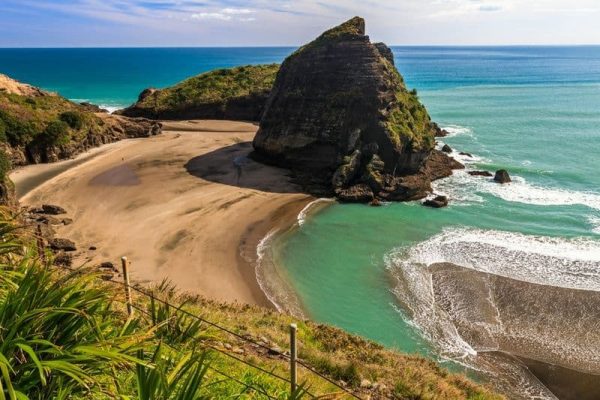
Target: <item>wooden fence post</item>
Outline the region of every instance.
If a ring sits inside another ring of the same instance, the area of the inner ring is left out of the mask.
[[[297,389],[297,324],[290,324],[290,376],[291,390],[291,394],[295,393]]]
[[[130,282],[128,271],[128,261],[126,256],[121,258],[122,265],[122,269],[124,282],[126,299],[127,305],[127,313],[130,318],[133,314],[133,310],[131,293]]]

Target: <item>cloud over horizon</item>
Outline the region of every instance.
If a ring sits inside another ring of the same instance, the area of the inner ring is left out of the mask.
[[[441,44],[470,45],[493,44],[600,44],[600,30],[596,28],[600,10],[600,3],[596,0],[363,0],[274,0],[82,0],[1,0],[0,5],[0,47],[112,46],[203,46],[298,45],[311,39],[323,30],[356,15],[366,17],[370,36],[391,44]]]

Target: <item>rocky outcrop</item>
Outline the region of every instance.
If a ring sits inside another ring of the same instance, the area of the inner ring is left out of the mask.
[[[246,66],[212,71],[186,80],[170,88],[160,89],[148,88],[141,92],[136,103],[126,109],[117,111],[116,114],[132,117],[142,117],[152,119],[177,120],[188,119],[222,119],[252,121],[260,121],[279,66],[274,64],[270,65]]]
[[[314,41],[302,47],[284,61],[278,73],[254,142],[254,158],[292,169],[298,182],[310,191],[327,192],[336,195],[341,201],[368,202],[375,198],[385,200],[411,200],[425,197],[430,189],[430,181],[451,174],[451,168],[462,166],[441,152],[434,151],[435,136],[440,129],[432,122],[424,106],[419,102],[416,91],[408,91],[401,76],[394,66],[392,51],[383,44],[372,44],[365,34],[365,24],[362,18],[357,17],[324,33]]]
[[[493,177],[491,176],[494,176],[491,172],[487,171],[468,171],[468,174],[472,176]]]
[[[502,169],[495,172],[494,181],[499,182],[497,183],[503,184],[512,182],[512,181],[509,174],[506,170]]]
[[[423,202],[423,205],[428,207],[435,208],[440,208],[447,207],[449,203],[449,201],[447,197],[442,195],[440,195],[430,199],[428,199]]]
[[[135,119],[111,115],[90,104],[76,104],[58,95],[13,80],[0,74],[0,204],[16,204],[12,187],[7,175],[12,167],[30,164],[53,162],[72,157],[93,147],[127,138],[152,136],[161,133],[161,124],[147,119]]]

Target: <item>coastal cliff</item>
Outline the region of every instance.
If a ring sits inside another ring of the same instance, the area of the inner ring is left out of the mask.
[[[334,194],[342,201],[367,202],[377,199],[395,201],[413,200],[425,197],[431,190],[430,181],[451,175],[452,168],[462,168],[461,164],[434,148],[439,129],[432,121],[426,109],[420,102],[415,91],[409,91],[395,66],[391,50],[383,43],[372,43],[365,33],[365,20],[356,17],[324,33],[312,42],[302,47],[286,59],[279,70],[253,145],[257,159],[292,169],[298,181],[310,192],[321,194]]]
[[[279,65],[269,65],[244,66],[228,69],[221,69],[205,73],[186,80],[172,87],[164,89],[146,89],[140,95],[137,102],[133,105],[116,113],[131,117],[141,117],[153,119],[178,120],[187,119],[219,119],[253,121],[260,121],[265,105],[270,93]]]
[[[152,136],[161,133],[161,125],[155,121],[139,118],[133,119],[104,113],[88,105],[76,104],[60,96],[20,82],[0,74],[0,204],[14,204],[14,192],[11,184],[6,175],[11,168],[24,165],[53,162],[70,158],[93,147],[127,138]]]

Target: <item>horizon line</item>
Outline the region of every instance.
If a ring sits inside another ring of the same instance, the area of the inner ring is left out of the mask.
[[[0,50],[50,50],[54,49],[58,50],[75,49],[241,49],[245,48],[249,49],[270,48],[297,48],[303,45],[234,45],[212,46],[193,45],[187,46],[144,46],[126,45],[124,46],[29,46],[18,46],[4,47],[0,46]],[[412,47],[416,48],[420,47],[441,48],[447,47],[464,48],[486,47],[490,48],[511,47],[600,47],[600,43],[596,44],[591,43],[587,44],[581,44],[398,44],[388,45],[388,47]]]

